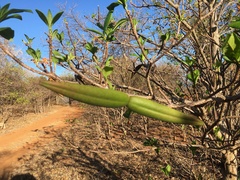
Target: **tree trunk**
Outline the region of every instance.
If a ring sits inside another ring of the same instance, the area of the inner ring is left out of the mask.
[[[231,150],[224,150],[222,151],[223,155],[224,171],[223,169],[224,180],[237,180],[238,176],[237,178],[238,171],[237,173],[238,168],[237,155],[237,150],[233,150],[229,149]]]

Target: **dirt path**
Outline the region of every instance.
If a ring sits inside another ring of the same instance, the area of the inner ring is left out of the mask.
[[[46,144],[53,139],[54,135],[52,134],[58,130],[67,126],[66,120],[77,118],[81,115],[82,109],[75,107],[63,106],[65,107],[58,107],[52,112],[51,112],[46,116],[42,118],[28,124],[20,128],[18,128],[8,133],[0,135],[0,174],[11,168],[16,165],[17,161],[25,154],[29,153],[33,151],[37,145],[42,144]]]

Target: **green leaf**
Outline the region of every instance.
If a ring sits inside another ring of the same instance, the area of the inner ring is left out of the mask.
[[[0,8],[0,15],[1,15],[5,14],[8,10],[10,6],[10,3],[7,4]]]
[[[183,61],[182,62],[186,65],[190,67],[194,65],[195,62],[196,61],[188,56],[185,56],[185,60]]]
[[[143,46],[144,45],[146,41],[144,40],[143,39],[141,36],[138,38],[141,45]]]
[[[22,20],[22,16],[18,14],[14,14],[10,16],[9,16],[4,19],[5,20],[13,18],[17,19]]]
[[[100,23],[99,22],[96,24],[102,31],[104,28],[104,26]]]
[[[26,51],[27,53],[28,54],[34,58],[34,60],[36,56],[35,55],[35,50],[29,47]]]
[[[55,38],[56,37],[57,39],[58,29],[55,29],[52,33],[53,37]]]
[[[52,20],[51,25],[54,25],[60,18],[64,12],[62,11],[60,12],[59,12],[54,16]]]
[[[38,60],[41,59],[41,51],[38,49],[35,51],[36,57]]]
[[[196,145],[196,141],[192,141],[191,146],[189,148],[192,152],[193,155],[196,155],[197,148],[198,149],[200,148],[193,146]]]
[[[56,36],[57,39],[62,43],[62,42],[64,39],[64,33],[62,31],[61,33],[57,33]]]
[[[110,10],[107,15],[105,19],[104,24],[103,34],[106,34],[107,29],[109,26],[109,25],[113,18],[112,19],[113,10]]]
[[[130,118],[130,116],[132,112],[129,108],[128,108],[123,115],[125,118]]]
[[[112,3],[106,8],[110,11],[114,11],[114,8],[120,5],[122,3],[120,2],[115,2],[113,3]]]
[[[75,57],[71,52],[67,55],[67,60],[70,61],[76,58]]]
[[[225,43],[224,43],[222,48],[225,60],[231,63],[238,63],[239,65],[240,61],[240,40],[239,36],[235,33],[233,33],[229,34],[226,38]]]
[[[29,47],[28,48],[26,51],[30,56],[33,56],[31,57],[35,60],[37,60],[41,59],[41,51],[39,49],[35,50],[33,48]]]
[[[97,16],[96,15],[94,12],[91,16],[92,20],[93,19]]]
[[[58,59],[61,60],[65,60],[66,59],[66,55],[64,55],[58,51],[57,50],[53,50],[53,56]]]
[[[20,15],[16,13],[28,12],[32,13],[32,11],[28,9],[9,9],[10,5],[10,3],[7,4],[0,8],[0,22],[2,22],[11,18],[15,18],[21,20],[22,20],[22,19],[21,15]]]
[[[237,21],[233,21],[228,25],[231,27],[236,29],[240,29],[240,21],[238,19]]]
[[[93,54],[95,54],[98,50],[98,48],[91,43],[88,42],[85,46],[86,49]]]
[[[106,66],[102,69],[102,73],[105,78],[106,80],[110,74],[111,75],[113,71],[113,67],[111,66]]]
[[[93,46],[91,42],[90,44],[89,41],[85,46],[86,49],[91,52]]]
[[[61,61],[63,60],[59,60],[61,59],[55,57],[55,56],[52,57],[52,62],[55,64],[57,64]]]
[[[46,17],[47,19],[48,25],[50,29],[52,26],[52,21],[53,17],[52,19],[52,13],[50,9],[49,9]]]
[[[1,28],[0,29],[0,36],[1,36],[6,39],[9,40],[13,38],[14,36],[14,30],[13,30],[9,27],[3,27]]]
[[[105,64],[106,66],[110,66],[110,62],[113,60],[113,56],[109,56],[111,57],[107,57],[109,58],[107,59]]]
[[[146,59],[144,55],[144,54],[140,54],[139,56],[139,60],[142,62]],[[149,50],[148,49],[144,49],[145,56],[146,55],[147,56],[149,52]]]
[[[2,7],[0,7],[0,22],[2,22],[6,20],[14,18],[17,19],[22,20],[22,16],[16,13],[28,12],[32,12],[31,10],[25,9],[10,9],[9,11],[10,3],[9,3],[7,4]],[[14,30],[13,30],[9,27],[3,27],[1,28],[0,29],[0,36],[2,36],[4,38],[9,40],[13,38],[14,36]]]
[[[220,127],[216,126],[213,128],[213,132],[215,136],[218,140],[223,141],[224,139],[222,134],[221,131]]]
[[[138,23],[138,20],[134,18],[134,19],[132,20],[135,30]]]
[[[155,147],[159,146],[159,144],[158,139],[154,138],[155,137],[151,138],[149,137],[148,139],[147,137],[143,143],[144,146],[155,146]]]
[[[71,59],[69,58],[72,58],[72,55],[69,56],[69,57],[66,55],[61,53],[56,50],[53,51],[53,55],[52,59],[55,64],[59,63],[60,62],[66,62]]]
[[[169,164],[165,167],[161,168],[162,172],[165,172],[163,173],[167,176],[169,176],[169,175],[171,171],[171,166]]]
[[[28,43],[32,43],[32,41],[36,38],[30,38],[28,35],[24,34],[24,35],[26,38],[28,42]]]
[[[97,65],[96,68],[100,73],[102,70],[103,69],[99,68],[101,67]]]
[[[118,0],[118,2],[120,2],[123,6],[124,9],[127,9],[127,0]]]
[[[187,74],[187,78],[194,84],[194,87],[196,85],[198,80],[200,76],[200,72],[197,68],[196,70],[192,71]]]
[[[161,35],[161,41],[164,41],[165,42],[169,40],[170,38],[170,34],[171,36],[170,32],[165,33],[167,34]]]
[[[11,14],[15,13],[19,13],[26,12],[33,13],[32,10],[28,9],[10,9],[8,12]]]
[[[40,10],[36,9],[36,11],[41,20],[48,26],[49,26],[48,20],[46,16],[45,17],[44,12],[43,14]]]
[[[113,34],[113,32],[110,32],[107,36],[107,38],[106,36],[104,40],[108,41],[106,42],[111,42],[116,40],[116,39]]]
[[[23,39],[22,42],[27,46],[31,46],[32,43],[35,38],[30,38],[28,35],[24,34],[24,35],[27,40],[27,41],[26,43]]]
[[[130,56],[137,57],[139,57],[139,55],[135,53],[131,53]]]
[[[114,33],[116,30],[116,29],[128,21],[128,19],[126,18],[122,18],[124,19],[120,19],[115,25],[113,29]]]
[[[101,35],[102,37],[103,34],[101,32],[94,29],[87,28],[89,29],[86,29],[97,34]]]

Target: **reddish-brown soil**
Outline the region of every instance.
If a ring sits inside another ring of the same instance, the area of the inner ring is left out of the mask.
[[[153,120],[133,113],[130,119],[122,117],[121,109],[109,109],[79,104],[83,109],[75,107],[54,107],[51,111],[41,114],[35,119],[35,115],[21,119],[7,122],[7,128],[0,131],[0,180],[34,180],[38,179],[45,180],[65,179],[84,180],[99,180],[103,179],[110,180],[123,180],[127,179],[131,180],[146,179],[156,180],[161,179],[172,179],[176,180],[189,179],[221,179],[219,169],[213,168],[213,161],[205,161],[209,158],[202,147],[194,150],[190,149],[190,145],[195,139],[193,135],[198,135],[198,129],[188,126],[176,125]],[[163,171],[168,164],[172,169],[169,175]]]
[[[0,175],[4,171],[9,170],[13,168],[17,162],[23,155],[28,154],[33,151],[33,147],[40,144],[46,144],[54,138],[51,132],[59,130],[67,125],[66,120],[74,118],[79,117],[82,111],[79,107],[59,106],[55,106],[53,110],[47,113],[44,117],[40,116],[41,118],[29,122],[21,127],[16,126],[16,128],[8,132],[0,134]]]

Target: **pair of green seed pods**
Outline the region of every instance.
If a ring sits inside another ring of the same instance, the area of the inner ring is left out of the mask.
[[[127,106],[128,110],[126,114],[130,115],[130,112],[134,112],[148,117],[164,121],[174,123],[194,125],[200,126],[204,124],[203,122],[193,115],[185,114],[179,111],[173,109],[169,107],[158,103],[154,101],[143,98],[136,96],[130,96],[123,92],[110,89],[103,89],[98,87],[86,85],[82,85],[74,83],[63,82],[41,81],[39,84],[53,91],[73,99],[87,104],[104,107],[112,108],[116,108],[120,107]]]

